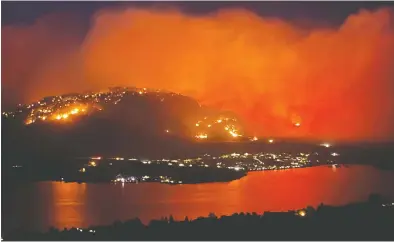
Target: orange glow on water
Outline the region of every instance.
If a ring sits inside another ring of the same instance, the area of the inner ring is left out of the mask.
[[[310,206],[316,207],[322,203],[329,205],[342,205],[354,202],[367,200],[370,193],[378,193],[390,199],[394,199],[394,191],[392,187],[394,180],[392,173],[367,166],[350,166],[350,168],[337,168],[335,173],[331,167],[322,166],[310,168],[262,172],[253,172],[241,179],[230,182],[173,186],[154,183],[127,184],[123,186],[103,183],[98,184],[47,182],[36,183],[31,187],[26,187],[10,196],[5,197],[4,203],[11,204],[6,212],[13,216],[19,225],[38,227],[46,231],[51,226],[55,226],[61,229],[65,227],[87,227],[93,225],[108,225],[117,220],[125,220],[139,217],[144,223],[148,223],[153,218],[159,219],[164,216],[173,215],[175,219],[183,219],[187,216],[192,219],[202,216],[206,217],[209,213],[214,212],[217,216],[228,215],[238,212],[255,212],[261,214],[265,211],[281,211],[296,210]],[[25,208],[31,211],[37,211],[37,216],[30,217]]]
[[[65,225],[64,223],[65,219],[68,220],[66,225],[71,224],[76,227],[83,227],[83,220],[87,213],[81,205],[85,203],[86,191],[87,184],[83,183],[80,184],[76,183],[57,183],[55,182],[51,184],[51,194],[53,195],[51,205],[49,209],[52,211],[51,216],[53,225],[56,227],[62,228],[61,226]]]

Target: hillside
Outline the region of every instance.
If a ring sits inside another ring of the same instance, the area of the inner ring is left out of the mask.
[[[143,155],[171,155],[172,151],[182,149],[187,152],[188,144],[207,141],[233,141],[247,139],[243,135],[242,126],[234,115],[224,112],[216,111],[200,105],[197,101],[189,97],[174,93],[157,90],[151,90],[135,88],[119,87],[100,92],[77,93],[58,96],[46,97],[33,103],[18,106],[14,111],[2,112],[2,136],[3,160],[12,159],[56,159],[81,156],[102,155],[128,155],[132,154]]]

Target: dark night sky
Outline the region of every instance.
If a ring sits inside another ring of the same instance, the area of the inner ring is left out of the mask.
[[[184,11],[191,14],[202,14],[211,12],[224,7],[242,7],[253,11],[263,16],[278,17],[292,20],[297,19],[312,19],[318,22],[325,22],[336,25],[341,23],[348,15],[357,12],[360,8],[369,9],[373,9],[384,6],[393,6],[394,2],[213,2],[120,2],[60,2],[2,2],[2,26],[12,24],[28,23],[45,14],[60,12],[66,12],[76,14],[82,16],[86,22],[80,24],[85,24],[89,22],[90,16],[97,10],[101,8],[124,6],[150,6],[158,3],[164,5],[176,6],[180,8]]]

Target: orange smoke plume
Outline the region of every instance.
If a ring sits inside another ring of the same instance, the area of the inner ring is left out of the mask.
[[[134,9],[130,8],[117,11],[104,9],[96,13],[85,39],[75,50],[52,56],[48,60],[54,59],[59,62],[36,66],[24,73],[35,73],[23,78],[34,78],[24,94],[30,98],[37,98],[54,90],[70,91],[82,88],[104,88],[109,86],[122,85],[165,89],[190,95],[204,104],[236,112],[246,124],[249,131],[257,135],[344,140],[372,140],[394,139],[394,126],[390,123],[394,116],[394,14],[392,9],[385,8],[374,11],[363,11],[351,16],[338,28],[313,28],[304,29],[286,21],[261,17],[249,11],[237,9],[225,9],[205,16],[190,16],[177,10]],[[14,46],[8,50],[7,57],[15,56],[8,60],[4,57],[7,78],[14,81],[15,67],[28,66],[37,56],[33,42],[23,56],[10,40],[8,44]],[[33,27],[17,29],[28,40],[30,35],[35,36]],[[51,33],[42,33],[49,46],[58,46]],[[4,37],[14,39],[15,31],[1,29]],[[15,86],[10,80],[2,85]],[[40,45],[46,44],[39,39],[34,40]],[[68,82],[65,78],[79,81]],[[23,59],[22,64],[17,61]]]

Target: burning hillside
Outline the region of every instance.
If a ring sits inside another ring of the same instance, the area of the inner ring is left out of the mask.
[[[340,141],[381,140],[394,140],[394,129],[392,123],[394,116],[393,87],[394,39],[393,8],[364,9],[348,15],[339,26],[319,26],[311,18],[304,21],[313,27],[305,28],[285,19],[261,16],[252,11],[238,8],[222,8],[208,14],[191,15],[176,8],[138,8],[123,6],[118,9],[99,9],[91,17],[89,26],[83,33],[81,23],[72,16],[54,14],[41,17],[28,24],[2,26],[2,75],[3,103],[27,102],[43,96],[87,89],[98,89],[115,85],[164,89],[189,95],[205,105],[233,111],[245,122],[245,127],[256,135],[308,139],[331,139]],[[77,116],[67,109],[44,118],[48,113],[36,113],[44,119],[65,122]],[[195,134],[202,139],[209,135],[205,129]],[[205,116],[189,121],[194,125]],[[33,118],[28,123],[39,122]],[[91,106],[88,110],[97,110]]]
[[[126,122],[132,125],[142,127],[153,120],[158,121],[158,125],[152,125],[152,129],[163,134],[189,138],[193,138],[197,140],[240,140],[244,135],[242,126],[234,115],[216,111],[209,110],[202,106],[192,99],[182,95],[165,91],[142,88],[136,88],[118,87],[99,92],[93,92],[77,93],[46,97],[38,101],[28,104],[18,106],[15,111],[7,112],[3,112],[3,118],[17,123],[22,121],[26,126],[45,125],[72,125],[73,123],[84,122],[86,119],[98,117],[117,120],[121,122]],[[126,126],[125,133],[128,130]]]

